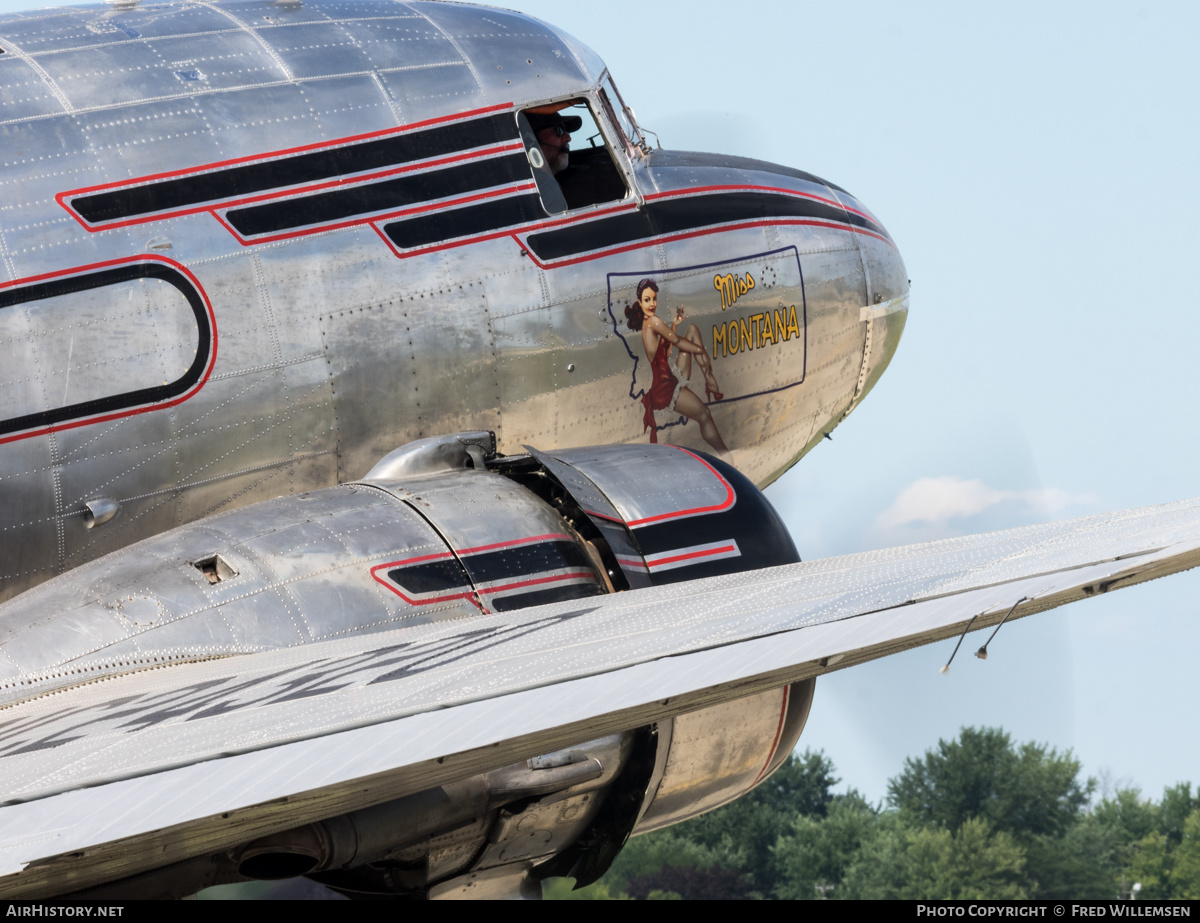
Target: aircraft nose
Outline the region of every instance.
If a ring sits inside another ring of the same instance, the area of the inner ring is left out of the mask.
[[[832,188],[833,192],[844,209],[853,228],[862,268],[863,305],[859,312],[859,322],[865,325],[862,366],[848,413],[869,393],[890,362],[898,345],[906,323],[909,305],[909,281],[905,264],[897,246],[882,224],[864,204],[843,190]]]
[[[841,207],[845,215],[845,222],[854,234],[862,261],[865,304],[875,306],[907,296],[909,285],[906,268],[897,245],[882,223],[862,201],[839,187],[827,183],[831,198]]]

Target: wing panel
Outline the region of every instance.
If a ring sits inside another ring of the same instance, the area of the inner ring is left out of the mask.
[[[6,801],[27,800],[0,809],[0,892],[38,894],[186,857],[361,804],[374,803],[564,745],[743,696],[945,637],[994,624],[1020,599],[1018,617],[1200,563],[1200,500],[1180,504],[838,558],[481,618],[129,676],[57,693],[8,709],[0,743]],[[289,806],[284,819],[270,801],[283,798]]]

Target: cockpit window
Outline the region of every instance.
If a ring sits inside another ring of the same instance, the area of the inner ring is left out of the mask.
[[[518,122],[528,158],[546,211],[550,214],[625,199],[628,190],[594,114],[585,99],[575,99],[522,110],[518,115]]]
[[[547,160],[534,130],[525,112],[519,112],[518,117],[519,129],[544,208],[548,214],[555,214],[568,210],[564,196]]]
[[[635,159],[645,154],[648,150],[642,129],[639,126],[632,110],[625,104],[610,75],[606,69],[600,83],[599,94],[602,103],[610,120],[623,135],[622,139],[627,145],[630,156]]]

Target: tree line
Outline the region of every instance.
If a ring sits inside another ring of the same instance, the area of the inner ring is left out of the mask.
[[[1188,782],[1166,788],[1158,801],[1142,797],[1137,788],[1121,787],[1097,796],[1097,780],[1081,778],[1081,764],[1070,754],[1032,743],[1015,744],[1006,732],[992,728],[964,728],[958,736],[906,761],[901,773],[889,782],[886,803],[874,805],[855,791],[833,794],[838,782],[832,762],[821,753],[794,754],[774,775],[749,794],[724,807],[674,827],[631,839],[602,880],[576,892],[568,878],[546,881],[546,897],[562,899],[1022,899],[1118,898],[1129,896],[1135,885],[1140,898],[1200,899],[1200,795]]]

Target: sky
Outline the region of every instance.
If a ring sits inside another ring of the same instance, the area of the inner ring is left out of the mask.
[[[768,490],[806,559],[1176,500],[1199,494],[1193,373],[1200,330],[1194,307],[1200,190],[1195,99],[1200,6],[1168,3],[826,3],[513,0],[519,9],[568,30],[603,56],[626,100],[668,148],[750,156],[805,169],[849,189],[880,217],[901,249],[913,284],[907,330],[892,365],[871,395],[827,440]],[[1198,572],[1107,595],[1003,627],[985,663],[964,655],[942,676],[950,641],[823,677],[801,746],[823,749],[847,786],[879,802],[908,758],[971,725],[1001,726],[1016,738],[1071,751],[1104,788],[1132,784],[1158,799],[1165,785],[1200,780],[1200,671],[1196,671]],[[0,0],[0,13],[30,5]]]
[[[899,246],[913,284],[905,338],[877,388],[845,423],[768,491],[806,559],[1165,502],[1200,494],[1193,375],[1200,330],[1194,303],[1200,185],[1195,99],[1200,7],[1184,4],[954,4],[711,2],[524,0],[517,8],[568,30],[603,56],[625,98],[665,147],[751,156],[807,170],[849,189],[880,217]],[[905,762],[968,725],[1001,726],[1018,739],[1072,751],[1103,789],[1131,783],[1156,800],[1165,785],[1200,780],[1198,574],[1192,572],[1005,625],[985,661],[960,655],[948,675],[938,673],[954,645],[949,641],[823,677],[800,746],[824,749],[846,786],[880,801]]]

